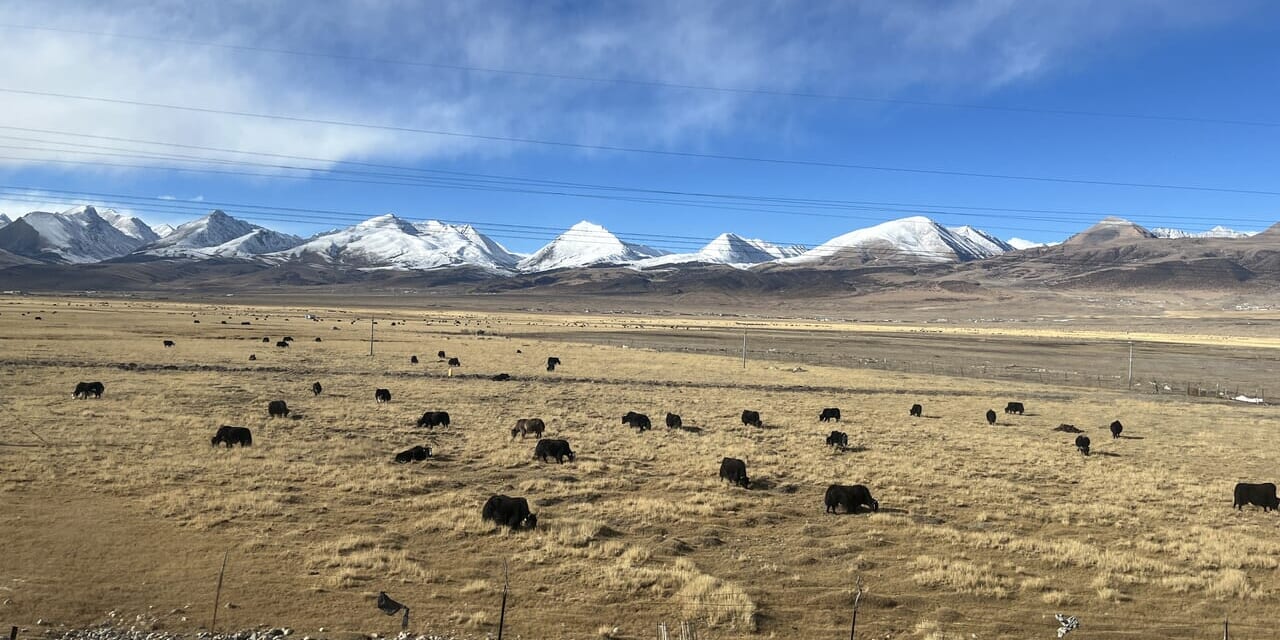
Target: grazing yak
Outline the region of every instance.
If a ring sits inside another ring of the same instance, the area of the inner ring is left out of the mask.
[[[1024,412],[1024,405],[1020,402],[1014,402],[1008,402],[1004,410],[1004,413],[1022,415]]]
[[[1113,439],[1118,438],[1123,430],[1123,426],[1120,421],[1116,420],[1109,425],[1109,429],[1112,435]]]
[[[293,342],[294,338],[290,336],[286,336],[282,338],[283,343],[284,342]]]
[[[290,343],[286,341],[280,341],[276,342],[276,347],[281,348],[288,348],[290,345]]]
[[[863,485],[843,485],[833,484],[828,487],[825,496],[826,513],[837,513],[837,507],[843,507],[848,514],[856,513],[859,507],[866,506],[872,511],[878,511],[879,503],[872,497],[868,488]]]
[[[726,457],[722,459],[719,471],[719,475],[720,479],[739,486],[745,489],[749,489],[750,481],[747,475],[746,466],[744,461],[739,459]]]
[[[442,350],[440,350],[437,355],[438,359],[444,360],[447,356],[446,357],[446,352]]]
[[[482,509],[482,519],[501,525],[505,525],[514,530],[524,527],[530,529],[536,528],[537,520],[536,514],[530,512],[527,500],[522,497],[510,497],[503,495],[494,495],[487,500]]]
[[[443,426],[448,427],[450,424],[450,418],[448,413],[444,411],[427,411],[417,420],[417,427],[428,427]]]
[[[1264,512],[1272,510],[1280,510],[1280,498],[1277,498],[1276,485],[1272,483],[1262,483],[1258,484],[1246,483],[1239,483],[1235,486],[1233,507],[1240,511],[1246,503],[1262,507]]]
[[[651,429],[651,421],[647,415],[637,413],[632,411],[625,414],[622,418],[622,423],[636,429],[641,432]]]
[[[314,342],[318,343],[322,342],[322,338],[318,337],[314,337]]]
[[[410,362],[412,364],[418,364],[419,360],[417,356],[415,355],[411,355]]]
[[[511,378],[510,374],[506,373],[500,373],[491,377],[491,381],[509,381]]]
[[[403,451],[396,454],[394,460],[397,463],[403,464],[416,461],[422,461],[431,456],[431,451],[430,447],[419,445]]]
[[[824,408],[821,412],[819,419],[822,422],[827,422],[833,420],[839,422],[841,419],[841,413],[839,408]]]
[[[375,399],[378,404],[386,403],[391,401],[391,394],[389,390],[384,388],[379,388],[375,390]]]
[[[248,361],[256,361],[256,355],[252,354],[251,353],[248,359],[250,360]]]
[[[1083,433],[1083,431],[1073,425],[1062,423],[1056,427],[1051,430],[1058,432],[1073,433]]]
[[[992,409],[990,409],[985,413],[986,420],[988,424],[993,426],[996,424],[997,416],[996,412]]]
[[[914,417],[922,417],[923,408],[921,404],[913,404],[909,411],[909,416]]]
[[[100,399],[105,389],[103,383],[95,381],[96,382],[79,382],[74,389],[73,393],[73,397],[79,399],[86,399],[91,396]]]
[[[447,360],[447,365],[452,367],[456,366],[460,366],[460,359],[456,357],[452,357]]]
[[[539,418],[533,418],[529,419],[519,419],[511,431],[513,441],[518,433],[523,440],[528,434],[532,434],[539,439],[545,430],[545,422]]]
[[[1082,455],[1088,456],[1090,453],[1091,442],[1089,437],[1085,435],[1078,435],[1075,440],[1075,446]]]
[[[556,459],[558,463],[563,463],[565,457],[572,463],[575,459],[576,455],[571,449],[567,440],[559,439],[540,439],[536,444],[533,458],[546,462],[552,457]]]
[[[562,363],[558,357],[547,357],[547,371],[554,371],[556,367]]]
[[[269,416],[273,418],[278,417],[288,417],[290,411],[285,401],[281,400],[274,400],[269,402],[268,407]]]
[[[832,430],[826,439],[826,445],[834,447],[847,448],[848,446],[848,433]]]
[[[252,445],[252,437],[250,428],[235,426],[228,426],[224,425],[219,427],[217,431],[211,440],[211,445],[215,446],[221,443],[225,443],[226,448],[230,448],[236,444],[245,447]]]
[[[763,425],[758,411],[744,410],[741,416],[741,421],[744,426],[748,425],[758,427],[762,427]]]
[[[311,388],[313,395],[317,396],[321,394],[323,390],[321,383],[317,381],[318,382],[314,382]]]
[[[683,425],[681,416],[671,413],[667,413],[665,419],[666,426],[669,428],[682,428]]]
[[[262,340],[263,343],[270,343],[271,341],[270,337],[263,337]]]
[[[168,348],[174,347],[175,346],[175,342],[171,340],[164,340],[163,343],[163,347]]]

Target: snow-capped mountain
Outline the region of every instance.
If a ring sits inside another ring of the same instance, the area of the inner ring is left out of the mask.
[[[168,224],[163,223],[151,226],[151,229],[161,238],[167,237],[175,231],[175,227]]]
[[[957,235],[967,239],[988,251],[991,255],[995,255],[1015,250],[1014,246],[984,231],[980,230],[968,225],[957,227],[949,227],[948,230]]]
[[[1046,246],[1048,246],[1053,243],[1040,243],[1016,237],[1008,239],[1007,243],[1016,250],[1021,250]]]
[[[434,269],[444,267],[469,265],[500,272],[513,270],[518,260],[516,256],[469,225],[452,225],[431,221],[415,225],[392,214],[385,214],[365,221],[351,227],[322,234],[286,251],[273,254],[271,258],[283,259],[312,258],[366,268]]]
[[[44,260],[75,263],[90,263],[123,256],[148,242],[123,231],[91,206],[74,208],[62,213],[36,211],[27,214],[0,229],[0,248],[23,256]],[[111,218],[140,236],[154,235],[145,224],[135,218],[126,218],[110,212]]]
[[[164,237],[159,239],[143,249],[142,253],[167,257],[247,257],[286,250],[297,245],[303,241],[295,236],[274,231],[231,217],[218,209],[201,218],[181,225]]]
[[[758,239],[750,239],[731,233],[724,233],[717,237],[699,251],[690,253],[675,253],[636,261],[633,265],[639,268],[647,268],[692,263],[721,264],[742,268],[783,258],[794,257],[803,254],[807,249],[800,245],[781,246]]]
[[[8,216],[4,214],[0,214],[0,229],[12,222],[12,221]]]
[[[1157,237],[1170,239],[1189,238],[1236,238],[1249,237],[1257,234],[1257,231],[1237,231],[1219,225],[1203,232],[1189,232],[1181,229],[1158,227],[1149,230]]]
[[[65,211],[62,215],[74,215],[83,213],[89,210],[93,210],[103,219],[126,235],[146,244],[157,240],[161,238],[155,231],[139,218],[127,216],[121,214],[112,209],[98,208],[88,205],[82,205]]]
[[[851,258],[860,262],[891,261],[941,262],[962,262],[990,257],[1008,250],[999,246],[1009,246],[984,233],[972,229],[968,232],[958,233],[922,216],[915,216],[890,221],[839,236],[797,257],[780,259],[779,263],[793,265],[810,265],[835,258]],[[979,237],[977,241],[969,237],[970,232]]]
[[[525,272],[537,272],[563,268],[578,267],[607,264],[627,264],[647,258],[667,255],[667,252],[642,245],[622,241],[603,227],[583,220],[576,224],[536,252],[518,263],[517,268]]]

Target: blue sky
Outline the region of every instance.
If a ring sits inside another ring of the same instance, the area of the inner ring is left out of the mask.
[[[971,224],[1005,238],[1056,241],[1110,213],[1151,226],[1265,228],[1280,219],[1280,196],[983,178],[725,160],[517,143],[141,106],[25,93],[38,92],[585,145],[962,172],[1274,191],[1280,134],[1280,5],[1264,2],[1075,1],[1066,3],[997,1],[733,2],[658,0],[606,3],[564,2],[128,2],[100,3],[60,1],[0,5],[0,211],[10,214],[87,202],[131,211],[149,222],[182,223],[221,202],[230,214],[304,236],[383,213],[472,223],[516,251],[533,251],[560,230],[584,218],[668,250],[688,250],[725,230],[778,242],[814,245],[856,228],[920,212],[948,225]],[[717,202],[708,208],[629,200],[638,194],[559,187],[544,190],[611,195],[593,198],[480,189],[393,184],[412,169],[478,174],[656,190],[840,201],[841,207]],[[1039,110],[1023,112],[680,88],[650,84],[706,86]],[[306,166],[379,173],[379,177],[308,173],[249,164],[301,164],[278,156],[319,158]],[[1193,121],[1054,114],[1048,110],[1186,117]],[[398,168],[351,167],[331,161],[359,161]],[[114,195],[69,197],[62,190]],[[1209,121],[1271,122],[1265,127]],[[629,81],[584,81],[546,75]]]

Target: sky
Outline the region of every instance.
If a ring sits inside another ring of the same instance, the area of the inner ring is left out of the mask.
[[[1076,0],[1071,2],[899,0],[524,2],[469,0],[339,0],[317,3],[226,0],[218,3],[53,0],[0,5],[0,212],[15,215],[90,203],[132,213],[153,224],[185,222],[216,208],[268,227],[307,236],[381,214],[470,223],[514,251],[531,252],[580,219],[602,224],[625,238],[672,251],[691,251],[723,232],[811,247],[854,229],[909,215],[926,215],[946,225],[972,225],[1002,237],[1055,242],[1112,214],[1152,227],[1264,229],[1280,219],[1280,184],[1276,184],[1280,121],[1280,4],[1262,1]]]

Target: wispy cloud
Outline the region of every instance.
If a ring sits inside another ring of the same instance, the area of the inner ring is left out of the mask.
[[[10,3],[0,7],[0,23],[136,34],[345,55],[684,84],[895,96],[907,91],[970,97],[1010,84],[1029,81],[1093,54],[1106,39],[1145,29],[1189,28],[1226,17],[1231,8],[1206,9],[1155,0],[1081,0],[1077,2],[870,0],[863,2],[752,2],[659,0],[573,5],[503,1],[354,0],[326,3],[322,10],[301,10],[299,4],[231,0],[215,3],[137,1],[103,4],[86,1],[57,3]],[[726,135],[761,135],[795,116],[797,103],[738,94],[588,82],[273,54],[71,33],[0,28],[0,74],[6,87],[410,127],[596,143],[688,146]],[[403,159],[512,152],[513,147],[469,140],[293,122],[257,120],[43,97],[6,95],[0,124],[266,152],[344,159]],[[63,165],[68,170],[114,171],[108,164],[158,162],[78,154],[62,145],[59,151],[4,150],[2,164],[29,164],[60,157],[101,165]]]

